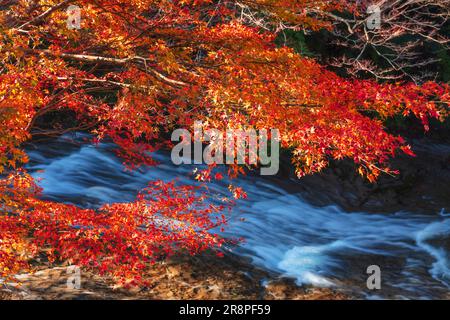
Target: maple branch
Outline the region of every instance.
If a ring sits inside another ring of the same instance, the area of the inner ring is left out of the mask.
[[[150,90],[155,89],[155,87],[145,86],[138,86],[126,83],[119,82],[103,79],[92,79],[84,78],[64,77],[58,77],[57,79],[61,81],[69,81],[67,80],[84,82],[95,83],[101,83],[113,85],[118,87],[129,88],[137,88],[141,89]]]
[[[172,86],[179,87],[183,87],[188,85],[187,83],[180,81],[172,79],[159,72],[153,68],[150,67],[145,63],[146,59],[141,57],[136,56],[132,57],[124,58],[116,58],[100,56],[92,55],[79,54],[61,53],[52,52],[51,50],[33,50],[25,49],[25,51],[30,51],[36,53],[41,53],[46,55],[60,57],[64,59],[74,60],[83,62],[94,63],[101,63],[117,65],[126,65],[126,64],[138,61],[144,61],[146,67],[139,67],[143,71],[149,72],[157,78],[167,84]]]
[[[361,73],[371,75],[377,79],[393,80],[406,78],[418,83],[435,78],[436,74],[430,71],[427,65],[435,64],[439,59],[424,58],[420,53],[424,43],[432,43],[439,46],[443,50],[448,50],[450,40],[441,28],[449,21],[450,5],[450,0],[399,0],[395,1],[380,1],[376,4],[380,10],[380,27],[372,29],[368,28],[367,21],[368,16],[366,12],[368,2],[361,2],[357,9],[357,13],[351,18],[347,18],[337,13],[323,12],[319,9],[310,11],[320,16],[329,17],[333,22],[335,28],[329,31],[335,37],[334,44],[355,51],[352,57],[343,56],[335,59],[332,63],[333,67],[344,68],[350,75],[357,76]],[[371,55],[379,57],[383,62],[379,63]]]
[[[35,17],[31,20],[21,25],[17,28],[14,29],[21,31],[25,31],[23,29],[28,26],[34,24],[41,22],[43,20],[54,12],[64,7],[73,2],[75,2],[75,0],[64,0],[64,1],[50,8],[41,14]]]
[[[67,133],[71,132],[84,131],[89,129],[95,126],[99,122],[95,122],[97,123],[85,124],[68,128],[58,130],[58,129],[51,130],[35,127],[34,126],[32,131],[30,131],[33,137],[33,138],[37,136],[54,137],[59,137]],[[36,140],[33,141],[36,142]]]

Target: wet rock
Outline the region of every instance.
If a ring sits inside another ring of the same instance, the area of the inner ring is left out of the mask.
[[[404,155],[400,155],[396,158],[391,160],[391,167],[400,171],[400,175],[393,177],[382,174],[376,183],[370,183],[357,174],[355,164],[350,161],[342,161],[331,163],[329,167],[320,173],[299,179],[296,178],[292,169],[274,178],[290,192],[298,192],[309,202],[320,206],[337,205],[347,211],[359,211],[385,213],[404,211],[437,215],[440,211],[450,212],[450,143],[441,141],[439,144],[426,138],[410,140],[413,150],[417,156],[411,157]],[[283,159],[281,163],[290,164],[290,159]]]
[[[265,294],[264,298],[270,300],[337,300],[341,300],[348,299],[348,296],[328,288],[300,287],[296,286],[293,279],[285,279],[276,280],[269,283],[266,287]]]

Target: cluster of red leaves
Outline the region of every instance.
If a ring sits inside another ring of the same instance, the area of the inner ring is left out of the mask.
[[[225,216],[220,213],[225,207],[207,203],[205,196],[198,187],[188,186],[178,186],[174,183],[154,182],[140,193],[136,201],[131,203],[119,203],[106,205],[97,210],[81,209],[75,206],[43,201],[29,196],[30,188],[36,188],[26,176],[9,177],[16,193],[12,195],[1,209],[0,222],[1,231],[0,238],[0,274],[5,276],[22,269],[26,269],[29,261],[43,254],[49,262],[67,263],[94,270],[101,274],[107,274],[122,282],[129,284],[143,284],[142,275],[149,266],[159,259],[168,257],[181,250],[194,254],[201,252],[209,248],[219,248],[225,241],[211,230],[226,223]],[[18,190],[23,190],[27,196],[24,197]]]

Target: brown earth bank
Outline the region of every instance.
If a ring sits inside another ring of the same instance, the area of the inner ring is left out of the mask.
[[[221,258],[211,252],[196,256],[181,255],[159,263],[153,266],[149,273],[143,275],[144,279],[148,280],[150,284],[144,288],[137,287],[129,289],[117,287],[112,279],[98,276],[91,272],[81,271],[81,284],[80,289],[71,289],[67,284],[69,276],[65,267],[49,268],[44,267],[35,273],[18,275],[14,281],[4,285],[0,290],[0,300],[62,300],[75,299],[79,300],[94,299],[140,299],[177,299],[206,300],[254,300],[258,299],[270,300],[277,299],[300,300],[342,300],[352,298],[332,289],[327,289],[297,286],[292,279],[282,278],[254,267],[247,259],[228,254]]]

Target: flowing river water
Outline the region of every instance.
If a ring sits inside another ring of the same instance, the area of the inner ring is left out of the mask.
[[[277,275],[295,278],[298,284],[337,288],[362,298],[420,298],[450,298],[450,215],[445,212],[421,215],[404,212],[393,214],[378,214],[359,212],[347,213],[336,206],[318,207],[307,203],[295,189],[295,181],[289,181],[290,189],[275,179],[254,176],[239,178],[238,184],[248,193],[248,200],[240,200],[231,214],[230,222],[223,234],[227,237],[241,237],[246,240],[231,250],[235,253],[250,258],[253,264]],[[115,156],[112,143],[102,143],[96,146],[82,142],[88,136],[77,134],[49,141],[32,143],[28,147],[30,158],[29,169],[35,177],[41,179],[39,183],[43,190],[43,198],[94,208],[106,203],[132,201],[138,192],[152,180],[170,181],[177,177],[183,183],[193,183],[192,174],[193,166],[173,166],[169,154],[157,153],[154,158],[162,164],[143,170],[125,171],[120,159]],[[369,265],[377,265],[381,268],[382,290],[369,290],[365,283],[369,276],[366,272]],[[209,189],[218,194],[228,195],[226,182],[214,182]]]

